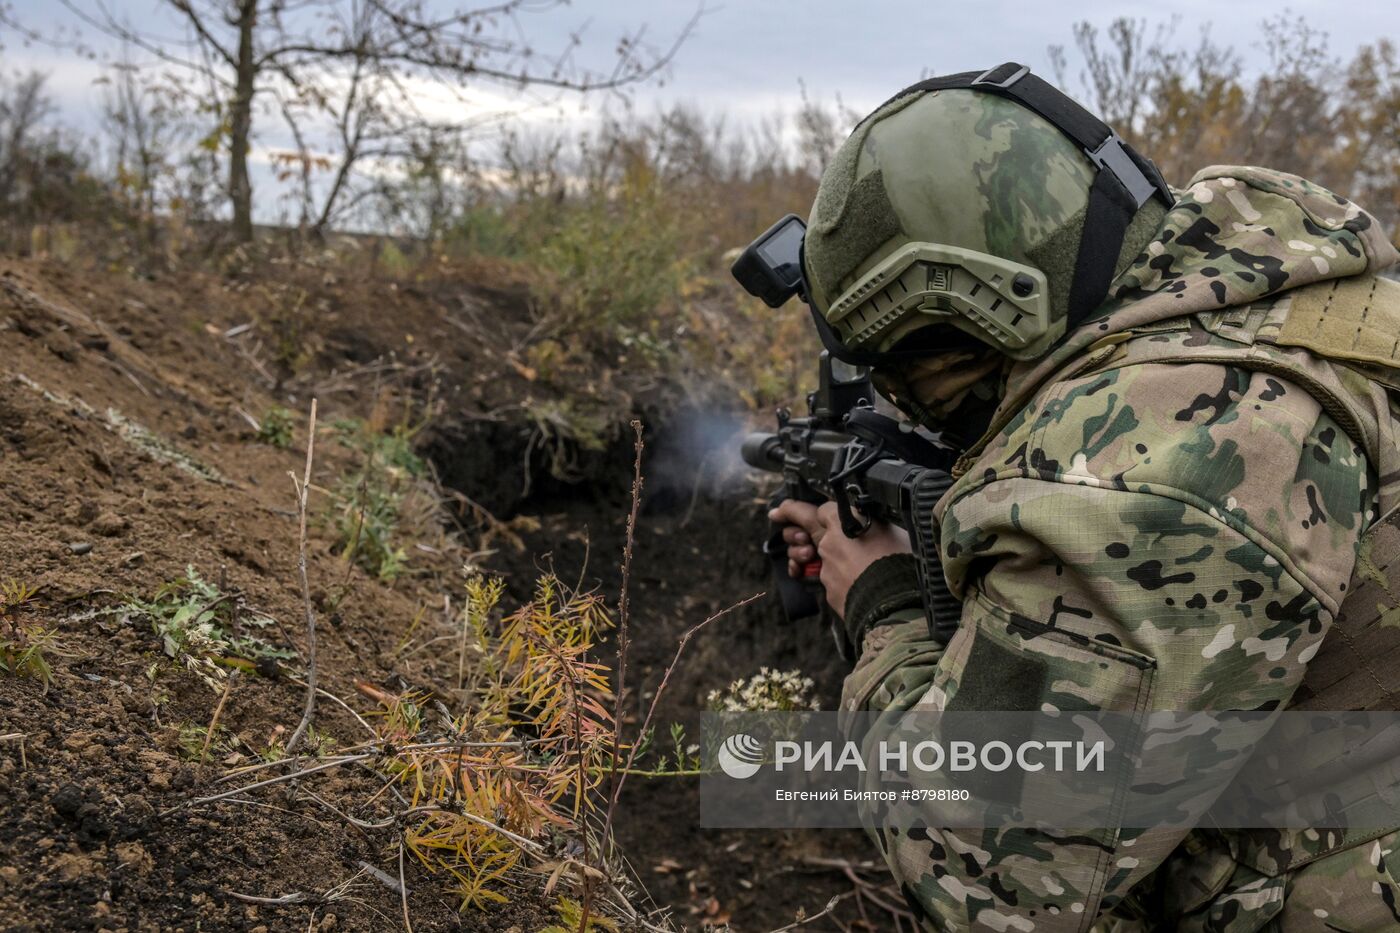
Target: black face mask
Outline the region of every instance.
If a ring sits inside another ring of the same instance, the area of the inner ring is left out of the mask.
[[[944,430],[944,435],[950,443],[964,451],[973,445],[988,429],[1003,396],[1004,378],[999,374],[992,374],[973,387],[956,408],[954,416]]]
[[[871,374],[875,387],[913,422],[940,434],[946,442],[965,450],[985,433],[1004,394],[1005,374],[1005,360],[992,352],[999,363],[946,401],[921,401],[910,377],[914,363],[891,364],[875,368]],[[958,365],[983,366],[987,361],[972,358],[949,369],[950,376],[956,374]]]

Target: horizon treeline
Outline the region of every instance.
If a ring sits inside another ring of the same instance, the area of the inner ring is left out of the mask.
[[[155,63],[139,69],[124,55],[97,89],[101,121],[89,137],[66,124],[38,73],[0,77],[0,247],[9,252],[53,252],[58,241],[87,237],[82,254],[149,276],[200,265],[227,269],[229,253],[297,259],[371,248],[375,261],[356,270],[395,276],[453,276],[525,292],[538,323],[531,367],[542,370],[600,347],[646,365],[673,365],[678,346],[690,363],[726,374],[751,406],[792,399],[806,380],[811,339],[801,314],[773,315],[728,280],[725,258],[784,213],[807,214],[823,166],[861,115],[843,105],[804,98],[797,110],[742,124],[678,103],[642,116],[631,106],[573,133],[526,132],[506,120],[490,129],[437,123],[409,109],[402,52],[373,22],[356,24],[360,52],[345,58],[330,39],[310,58],[285,57],[283,76],[269,66],[252,105],[238,115],[237,58],[214,36],[205,80],[195,81],[133,35],[117,36]],[[1157,24],[1131,19],[1067,27],[1067,44],[1049,48],[1055,79],[1160,165],[1169,182],[1181,187],[1196,170],[1217,163],[1260,164],[1302,175],[1362,204],[1395,234],[1400,220],[1400,56],[1393,42],[1382,37],[1340,58],[1328,52],[1326,33],[1287,16],[1263,22],[1256,38],[1264,57],[1257,75],[1246,70],[1241,51],[1204,29],[1194,36],[1177,20]],[[603,86],[624,95],[669,63],[678,45],[659,52],[623,44],[618,72],[598,74],[571,68],[564,59],[527,79],[582,92]],[[255,185],[235,163],[279,127],[297,144],[290,149],[263,150],[280,183]],[[438,68],[461,84],[530,51],[521,45]],[[296,47],[299,25],[258,21],[256,38],[274,55]],[[249,244],[238,227],[252,213],[281,219]],[[345,228],[373,232],[371,238],[338,235]],[[437,44],[431,54],[451,58],[452,50]],[[339,0],[314,0],[331,11]]]
[[[454,126],[388,110],[410,106],[374,80],[353,74],[354,62],[322,77],[318,108],[302,100],[296,115],[285,88],[271,83],[243,141],[232,139],[230,92],[214,81],[202,90],[157,54],[144,68],[131,64],[130,48],[98,84],[98,128],[86,135],[72,128],[45,89],[46,74],[0,74],[0,207],[7,227],[111,218],[114,212],[135,225],[224,223],[240,212],[229,171],[233,145],[252,150],[264,124],[298,145],[262,151],[279,184],[251,190],[257,215],[318,236],[340,227],[462,245],[489,254],[514,254],[556,225],[559,209],[607,201],[646,211],[637,198],[665,200],[675,224],[686,229],[678,245],[713,257],[741,244],[786,210],[805,213],[826,160],[861,115],[842,104],[804,99],[797,110],[741,125],[684,104],[669,105],[643,116],[631,107],[572,132],[523,131],[499,114],[489,132],[481,125]],[[1257,76],[1247,76],[1240,51],[1203,28],[1194,42],[1183,42],[1180,20],[1157,24],[1120,17],[1102,29],[1087,21],[1072,26],[1072,43],[1049,47],[1054,78],[1160,166],[1170,183],[1181,186],[1196,170],[1219,162],[1262,165],[1298,174],[1356,200],[1394,230],[1400,219],[1400,60],[1394,42],[1383,37],[1342,59],[1328,53],[1326,32],[1283,16],[1261,23],[1258,39],[1264,59]],[[627,59],[636,73],[619,94],[670,62],[670,53]],[[570,73],[568,85],[586,91],[604,83],[595,73]],[[330,102],[324,87],[361,95],[358,103]]]

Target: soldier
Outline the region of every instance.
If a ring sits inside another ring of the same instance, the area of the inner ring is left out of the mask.
[[[1400,286],[1377,276],[1400,257],[1371,215],[1345,199],[1293,175],[1252,167],[1206,167],[1179,192],[1098,120],[1017,64],[928,80],[899,93],[858,125],[825,172],[812,210],[802,261],[808,297],[828,350],[873,368],[877,387],[912,420],[960,434],[967,448],[936,511],[945,577],[963,605],[959,628],[946,647],[930,636],[907,539],[890,527],[847,539],[832,507],[785,502],[770,516],[787,527],[791,573],[818,557],[827,598],[860,654],[842,692],[847,710],[1148,710],[1395,709],[1400,686],[1400,638],[1380,626],[1394,602],[1385,572],[1400,549],[1391,515],[1400,499],[1400,451],[1394,389],[1400,386]],[[1116,830],[1063,838],[1029,830],[959,831],[869,826],[910,905],[934,930],[1400,930],[1400,832],[1170,831]]]

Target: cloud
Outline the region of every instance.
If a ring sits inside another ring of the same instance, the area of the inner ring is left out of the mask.
[[[871,0],[857,7],[844,0],[707,0],[709,6],[659,85],[634,89],[630,110],[643,116],[682,102],[734,129],[754,127],[777,114],[791,115],[800,104],[803,85],[812,100],[829,104],[838,99],[857,113],[867,112],[895,91],[925,75],[989,67],[1007,60],[1020,60],[1042,74],[1050,74],[1048,45],[1072,45],[1072,21],[1085,18],[1105,27],[1116,15],[1164,22],[1161,5],[1151,0],[1096,0],[1067,12],[1062,5],[990,0],[974,4],[909,0]],[[528,135],[566,135],[597,126],[603,114],[625,112],[617,97],[521,89],[484,81],[456,91],[418,77],[404,83],[421,115],[436,122],[475,125],[481,137],[490,138],[506,115],[512,128]],[[597,0],[520,14],[518,27],[542,60],[568,46],[582,27],[582,43],[572,55],[577,65],[599,71],[610,68],[616,39],[647,23],[643,39],[657,50],[668,46],[697,8],[685,0]],[[88,136],[97,134],[102,64],[51,48],[18,42],[14,34],[0,32],[6,71],[36,69],[49,74],[48,87],[69,125]],[[1189,45],[1207,28],[1215,42],[1234,46],[1254,74],[1267,64],[1259,39],[1260,22],[1282,14],[1274,0],[1179,0],[1170,7],[1179,20],[1175,36]],[[1344,18],[1319,0],[1296,0],[1292,15],[1330,32],[1332,52],[1344,56],[1362,44],[1400,33],[1400,5],[1390,0],[1353,0]],[[12,0],[12,13],[20,22],[50,30],[74,24],[72,15],[50,0]],[[272,152],[293,149],[291,136],[276,117],[260,119],[255,159],[266,167]],[[163,28],[168,24],[153,20],[150,0],[108,0],[115,15]],[[331,148],[330,126],[310,127],[315,148]],[[109,56],[119,50],[88,31],[85,38]],[[451,0],[424,0],[430,9],[450,9]],[[271,169],[262,169],[258,184],[273,184]]]

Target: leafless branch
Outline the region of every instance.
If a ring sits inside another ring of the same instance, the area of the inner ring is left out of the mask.
[[[229,890],[224,892],[234,898],[243,902],[261,905],[276,906],[308,903],[314,899],[303,892],[295,892],[279,897],[268,897],[245,894]]]
[[[675,654],[663,673],[661,681],[657,688],[638,732],[638,736],[645,736],[650,728],[659,702],[666,690],[671,676],[691,638],[711,623],[763,597],[765,593],[756,593],[712,615],[684,632],[679,640]],[[605,851],[611,832],[617,804],[627,776],[631,773],[641,742],[637,740],[630,748],[625,767],[618,776],[608,799],[604,825],[599,851]],[[588,902],[586,898],[581,914],[582,922],[586,924],[588,917]],[[622,690],[620,682],[617,689]]]
[[[216,802],[267,786],[294,780],[347,764],[369,760],[376,756],[369,754],[362,754],[332,759],[314,767],[303,769],[284,775],[247,785],[224,793],[196,799],[165,812],[172,812],[186,806],[196,806]]]
[[[630,578],[643,480],[641,467],[644,444],[641,421],[633,419],[630,423],[634,433],[634,466],[622,564],[619,600],[619,621],[616,635],[617,667],[612,729],[612,751],[608,778],[609,784],[607,816],[598,849],[600,866],[608,857],[613,810],[612,801],[616,800],[620,782],[618,763],[621,753],[621,733],[626,682],[630,611]],[[585,931],[595,889],[591,879],[585,878],[585,888],[582,904],[580,930]]]
[[[808,917],[804,917],[792,923],[776,929],[769,933],[785,933],[811,923],[831,913],[842,898],[839,895],[830,899],[824,909],[818,913]]]
[[[413,933],[408,902],[408,890],[405,882],[404,871],[404,857],[405,843],[400,837],[398,852],[398,892],[401,898],[404,925],[406,933]]]

